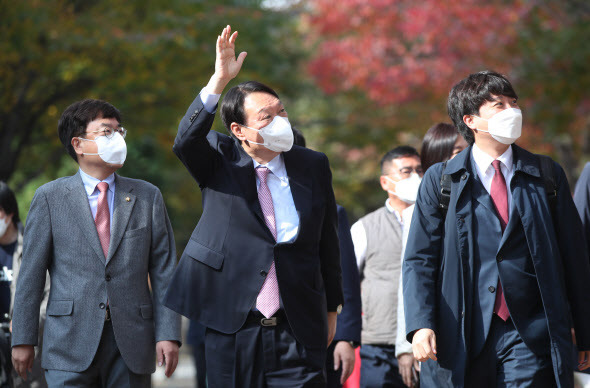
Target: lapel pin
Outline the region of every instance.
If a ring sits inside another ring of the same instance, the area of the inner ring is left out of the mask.
[[[125,200],[128,202],[130,202],[130,197],[126,197]]]

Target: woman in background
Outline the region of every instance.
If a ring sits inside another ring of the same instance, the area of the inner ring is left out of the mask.
[[[431,127],[424,136],[420,154],[422,168],[424,172],[433,165],[439,162],[443,162],[452,159],[469,145],[458,132],[452,124],[442,123],[438,123]],[[395,348],[401,374],[405,384],[409,387],[414,387],[419,380],[417,374],[419,371],[419,363],[413,359],[412,345],[406,340],[405,319],[403,300],[403,291],[401,273],[400,277],[398,295],[397,330],[396,343]],[[403,260],[411,222],[405,222],[403,226],[402,245],[402,252],[401,256]],[[414,204],[403,211],[402,220],[411,220],[414,208]]]

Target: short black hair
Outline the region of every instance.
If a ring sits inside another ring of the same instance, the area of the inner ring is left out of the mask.
[[[294,126],[291,126],[294,137],[294,144],[298,146],[305,147],[306,147],[306,142],[305,138],[303,134],[299,129]]]
[[[13,214],[12,221],[15,227],[20,221],[19,212],[16,198],[14,193],[4,181],[0,181],[0,208],[7,214]]]
[[[451,124],[442,122],[434,125],[428,130],[423,139],[421,150],[421,161],[422,169],[425,171],[431,166],[436,163],[449,160],[453,153],[455,143],[459,134],[455,127]]]
[[[267,93],[279,98],[278,94],[270,87],[257,81],[246,81],[230,89],[224,97],[221,106],[221,115],[222,121],[228,132],[233,136],[234,136],[231,130],[231,125],[234,121],[238,124],[245,124],[244,100],[247,95],[254,92],[260,92]]]
[[[121,124],[121,115],[118,109],[106,101],[94,99],[86,99],[72,104],[62,113],[58,123],[58,134],[61,141],[69,155],[77,162],[77,155],[71,144],[71,139],[75,137],[79,137],[83,135],[89,123],[98,118],[114,118]]]
[[[420,157],[416,149],[410,146],[405,145],[403,146],[399,146],[387,152],[383,157],[380,162],[381,170],[382,175],[386,175],[384,168],[384,164],[391,162],[392,160],[404,157],[410,157],[415,156],[419,158]]]
[[[487,101],[492,101],[492,95],[518,98],[509,80],[505,76],[493,71],[488,70],[475,73],[470,75],[456,84],[451,90],[448,98],[447,105],[448,113],[459,133],[462,135],[469,145],[473,144],[475,140],[471,129],[463,122],[463,115],[479,115],[479,108]]]

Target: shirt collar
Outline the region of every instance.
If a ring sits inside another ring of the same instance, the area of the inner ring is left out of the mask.
[[[97,184],[101,182],[100,180],[91,176],[86,173],[80,168],[79,170],[81,178],[88,196],[92,195],[96,189]],[[102,181],[107,183],[111,192],[114,193],[115,189],[115,178],[114,174],[109,175],[106,179]]]
[[[255,169],[259,166],[264,166],[268,168],[275,176],[282,180],[287,178],[287,175],[284,161],[282,153],[273,158],[270,162],[266,163],[268,164],[263,165],[259,163],[253,159],[254,167]]]
[[[388,198],[385,203],[386,208],[390,213],[394,214],[397,220],[401,223],[403,223],[402,220],[402,218],[399,212],[393,208],[389,202],[389,198]]]
[[[473,158],[480,172],[485,175],[492,163],[495,159],[483,151],[475,143],[472,148],[472,152]],[[507,172],[512,171],[513,167],[513,153],[512,146],[509,146],[507,150],[503,154],[497,158],[504,166]]]

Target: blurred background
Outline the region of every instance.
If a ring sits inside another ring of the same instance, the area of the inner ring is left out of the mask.
[[[105,0],[0,0],[0,179],[8,182],[18,195],[21,217],[25,219],[35,189],[48,181],[75,173],[77,166],[64,151],[57,137],[57,118],[70,103],[85,98],[105,99],[120,109],[127,132],[128,158],[120,174],[149,181],[161,188],[172,221],[179,253],[184,247],[201,213],[200,193],[196,184],[170,150],[179,122],[191,102],[213,73],[216,37],[227,23],[240,32],[236,50],[249,52],[240,75],[229,86],[254,78],[276,89],[288,110],[290,121],[304,133],[311,148],[327,153],[331,162],[337,201],[348,209],[351,223],[367,212],[383,205],[385,197],[378,183],[379,159],[387,150],[404,143],[419,148],[425,131],[437,121],[450,121],[446,113],[446,98],[451,87],[469,73],[491,68],[506,74],[515,86],[524,118],[523,137],[516,143],[532,151],[551,155],[565,168],[572,188],[586,161],[590,160],[590,3],[586,0],[419,0],[129,0],[125,1]],[[213,129],[226,132],[218,118]]]

